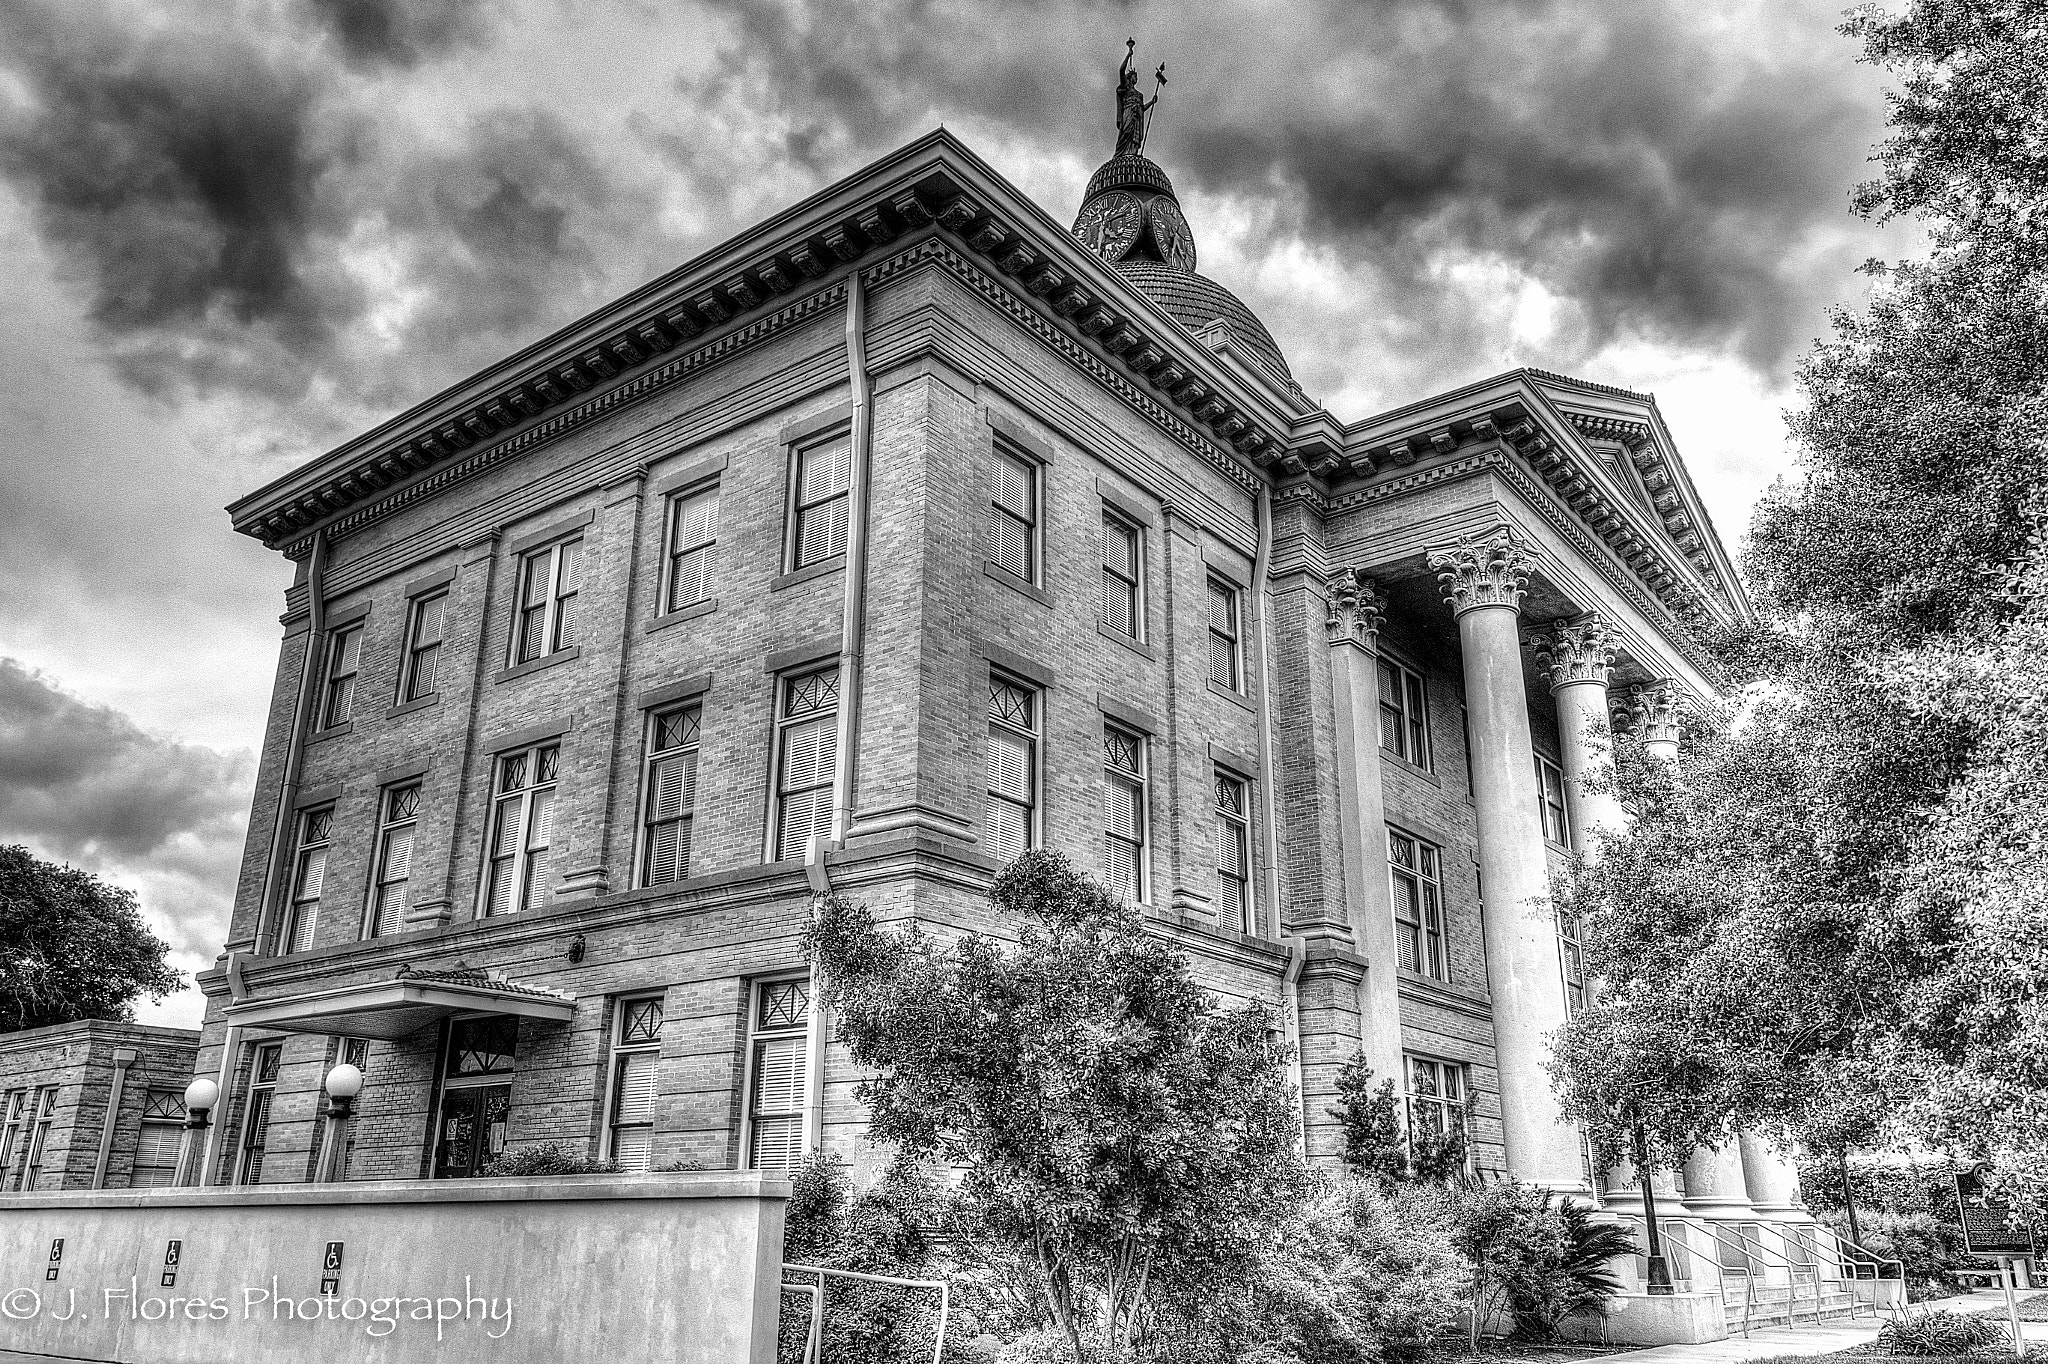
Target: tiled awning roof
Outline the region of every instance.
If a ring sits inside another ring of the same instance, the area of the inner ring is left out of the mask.
[[[482,971],[459,965],[453,969],[419,970],[403,967],[395,978],[232,1004],[223,1013],[230,1025],[395,1041],[451,1016],[513,1016],[566,1024],[573,1017],[574,998],[561,992],[493,977]]]

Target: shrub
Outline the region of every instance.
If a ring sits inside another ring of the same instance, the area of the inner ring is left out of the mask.
[[[534,1144],[506,1152],[482,1170],[482,1175],[534,1177],[620,1173],[620,1167],[614,1162],[590,1158],[582,1144],[569,1141],[553,1141]]]
[[[1974,1262],[1965,1249],[1960,1225],[1925,1211],[1908,1213],[1873,1209],[1859,1209],[1859,1229],[1863,1246],[1877,1256],[1900,1261],[1909,1289],[1916,1299],[1961,1291],[1967,1287],[1955,1271]],[[1846,1216],[1837,1210],[1820,1214],[1823,1223],[1844,1236],[1848,1236]]]
[[[1966,1355],[2009,1344],[2007,1333],[1994,1320],[1942,1310],[1932,1310],[1895,1317],[1881,1328],[1877,1341],[1878,1352],[1892,1355],[1934,1357]]]
[[[1471,1107],[1468,1100],[1463,1122],[1451,1124],[1442,1133],[1420,1124],[1404,1136],[1400,1119],[1400,1103],[1393,1078],[1373,1087],[1374,1072],[1361,1049],[1343,1065],[1336,1080],[1339,1103],[1325,1111],[1339,1122],[1346,1143],[1341,1158],[1349,1171],[1387,1184],[1407,1180],[1441,1184],[1457,1178],[1465,1168]]]
[[[1510,1318],[1515,1338],[1539,1341],[1553,1340],[1564,1322],[1578,1315],[1604,1314],[1608,1300],[1622,1288],[1606,1267],[1612,1258],[1633,1253],[1633,1239],[1621,1227],[1594,1222],[1591,1208],[1579,1203],[1555,1204],[1550,1193],[1513,1182],[1464,1184],[1446,1195],[1445,1202],[1452,1243],[1469,1268],[1474,1341],[1483,1323],[1500,1315]]]

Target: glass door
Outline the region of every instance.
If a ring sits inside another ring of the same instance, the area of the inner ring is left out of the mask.
[[[458,1178],[479,1175],[504,1152],[507,1143],[511,1080],[516,1058],[517,1020],[508,1016],[454,1020],[449,1027],[434,1142],[433,1177]]]

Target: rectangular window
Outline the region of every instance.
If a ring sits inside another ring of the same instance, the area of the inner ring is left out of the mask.
[[[329,852],[329,842],[333,813],[332,806],[301,813],[298,851],[295,865],[292,898],[277,944],[280,955],[308,950],[313,945]]]
[[[1106,511],[1103,516],[1102,623],[1107,629],[1136,641],[1141,638],[1142,614],[1141,586],[1142,576],[1142,537],[1138,529]]]
[[[844,433],[797,451],[795,458],[790,567],[793,571],[846,553],[850,514],[851,434]]]
[[[421,785],[414,783],[386,790],[383,797],[369,934],[374,937],[388,936],[402,931],[410,902],[410,879],[418,823]]]
[[[1535,768],[1538,781],[1539,806],[1544,838],[1549,842],[1569,848],[1570,837],[1563,775],[1559,767],[1539,755],[1535,759]]]
[[[996,461],[990,522],[991,560],[999,567],[1028,582],[1037,582],[1039,519],[1039,467],[1034,462],[999,444],[996,448]]]
[[[802,1162],[804,1141],[803,1114],[807,1074],[806,1030],[810,1005],[807,980],[764,981],[756,984],[750,1036],[747,1159],[748,1168],[788,1174]]]
[[[659,995],[619,1000],[613,1050],[612,1096],[607,1155],[627,1172],[638,1173],[651,1170],[657,1073],[663,1017],[663,999]]]
[[[1412,1056],[1406,1058],[1408,1074],[1407,1119],[1410,1131],[1425,1130],[1441,1136],[1464,1132],[1468,1086],[1465,1068],[1462,1064]]]
[[[187,1114],[181,1091],[172,1090],[149,1090],[146,1095],[137,1149],[131,1168],[130,1188],[167,1187],[173,1183]]]
[[[807,859],[813,844],[829,836],[835,775],[839,670],[835,665],[784,679],[777,721],[772,860]]]
[[[321,724],[323,728],[334,728],[351,720],[360,662],[363,626],[359,623],[330,632],[327,677]]]
[[[1209,676],[1212,681],[1234,692],[1245,692],[1240,619],[1240,592],[1236,587],[1212,575],[1208,580]]]
[[[1216,825],[1217,908],[1220,922],[1248,935],[1256,932],[1251,891],[1250,838],[1248,783],[1219,769],[1213,773]]]
[[[1434,768],[1431,761],[1424,687],[1420,675],[1383,657],[1378,664],[1379,693],[1381,717],[1381,745],[1384,750],[1427,770]]]
[[[26,1146],[22,1161],[22,1171],[17,1186],[21,1191],[32,1191],[37,1187],[54,1118],[58,1089],[54,1086],[46,1086],[38,1089],[24,1135]]]
[[[501,755],[498,759],[484,913],[491,916],[522,911],[540,904],[549,893],[552,829],[559,751],[557,745],[550,743]]]
[[[239,1167],[234,1183],[252,1186],[261,1183],[267,1136],[281,1061],[281,1044],[272,1043],[256,1047],[252,1059],[249,1088],[244,1109]]]
[[[668,543],[663,611],[675,612],[708,600],[711,596],[721,488],[715,484],[671,498],[667,533]]]
[[[1440,850],[1433,845],[1390,829],[1388,837],[1399,967],[1441,980],[1448,980],[1444,941],[1440,871]]]
[[[650,720],[644,782],[641,885],[648,886],[667,884],[688,877],[692,843],[694,805],[700,741],[701,706],[692,704],[655,714]]]
[[[1103,878],[1113,893],[1132,903],[1143,903],[1146,892],[1148,810],[1146,780],[1146,741],[1138,735],[1105,724],[1103,732],[1105,799]]]
[[[1580,1012],[1586,1004],[1586,988],[1579,920],[1577,916],[1559,913],[1556,919],[1562,977],[1565,990],[1568,1015]]]
[[[1011,862],[1037,844],[1038,727],[1039,698],[1035,689],[991,673],[989,689],[985,826],[990,849],[1003,863]]]
[[[29,1091],[15,1088],[6,1095],[5,1124],[0,1129],[0,1190],[5,1190],[9,1185],[15,1167],[21,1132],[27,1110]]]
[[[524,555],[521,565],[520,592],[512,664],[520,664],[566,649],[577,643],[579,618],[578,597],[582,543],[579,537]]]
[[[438,592],[417,599],[412,603],[407,630],[407,638],[399,700],[402,704],[436,694],[439,682],[439,659],[444,639],[447,592]]]

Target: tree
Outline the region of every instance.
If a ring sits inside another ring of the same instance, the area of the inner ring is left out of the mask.
[[[146,928],[133,894],[79,870],[42,861],[20,846],[0,846],[0,1032],[92,1019],[130,1020],[133,1001],[146,994],[153,1002],[179,988],[184,978],[166,963],[169,947]]]
[[[1348,1170],[1383,1185],[1407,1178],[1408,1158],[1401,1132],[1400,1103],[1391,1077],[1373,1088],[1374,1072],[1361,1049],[1340,1068],[1336,1081],[1338,1104],[1325,1111],[1338,1121],[1345,1138],[1341,1159]]]
[[[1859,9],[1845,28],[1902,81],[1876,180],[1857,191],[1860,212],[1918,219],[1933,244],[1925,261],[1870,268],[1883,282],[1865,317],[1842,314],[1799,371],[1807,406],[1792,421],[1806,476],[1772,490],[1758,511],[1745,564],[1762,612],[1759,625],[1718,642],[1741,703],[1696,733],[1675,773],[1617,744],[1616,791],[1634,824],[1570,874],[1559,900],[1585,922],[1588,965],[1609,982],[1602,999],[1568,1023],[1556,1049],[1568,1109],[1590,1121],[1653,1081],[1679,1095],[1650,1121],[1668,1139],[1703,1136],[1727,1116],[1825,1150],[1908,1141],[1991,1162],[2006,1191],[2037,1212],[2048,1204],[2048,820],[2048,687],[2048,160],[2048,2],[1917,0],[1899,13]]]
[[[824,999],[854,1060],[871,1072],[858,1091],[870,1111],[870,1139],[893,1144],[903,1157],[936,1161],[963,1171],[962,1187],[990,1232],[1021,1248],[1040,1274],[1045,1311],[1080,1362],[1087,1330],[1112,1349],[1128,1348],[1146,1332],[1163,1282],[1187,1291],[1243,1273],[1303,1203],[1309,1176],[1295,1148],[1299,1124],[1269,1008],[1257,1002],[1225,1007],[1194,982],[1184,957],[1147,929],[1140,914],[1048,852],[1021,857],[994,883],[990,903],[1019,933],[1014,946],[974,933],[945,948],[917,930],[884,933],[863,907],[828,896],[806,935],[806,947],[825,974]]]

